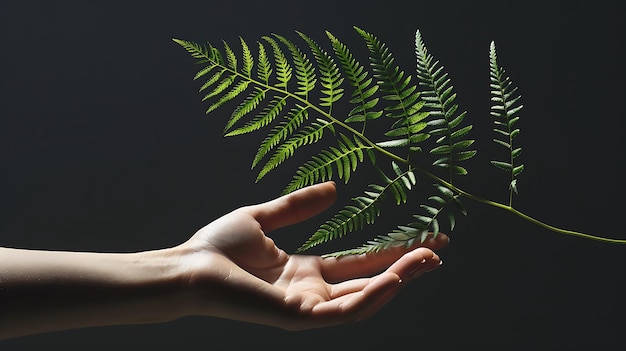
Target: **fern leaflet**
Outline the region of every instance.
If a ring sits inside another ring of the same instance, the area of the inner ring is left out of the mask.
[[[513,86],[511,81],[506,74],[504,69],[498,65],[495,44],[492,40],[490,47],[490,60],[491,100],[494,104],[492,105],[490,114],[494,117],[495,130],[497,137],[493,141],[509,150],[509,159],[506,161],[491,161],[492,164],[498,168],[509,172],[511,179],[509,185],[509,206],[512,206],[513,193],[517,193],[517,176],[524,170],[524,165],[515,163],[516,158],[521,154],[522,148],[514,148],[513,141],[520,131],[515,125],[519,119],[518,112],[522,109],[523,105],[518,103],[522,96],[517,95],[518,88]]]
[[[333,178],[333,169],[335,169],[339,179],[343,179],[345,183],[348,183],[351,173],[355,171],[359,163],[363,162],[365,153],[373,147],[364,144],[356,137],[352,140],[343,134],[340,134],[342,140],[337,140],[338,146],[323,150],[317,155],[298,168],[292,180],[283,191],[283,194],[289,193],[306,186],[319,182],[330,180]]]
[[[279,146],[276,151],[262,168],[257,177],[257,181],[264,177],[268,173],[294,154],[297,148],[318,142],[323,136],[325,129],[329,129],[333,134],[335,132],[332,123],[321,119],[318,119],[317,121],[306,127],[301,131],[297,133],[284,143]]]
[[[456,95],[453,91],[453,87],[447,73],[443,72],[443,66],[439,65],[439,61],[435,61],[425,45],[420,32],[416,31],[415,48],[417,59],[417,76],[420,81],[420,85],[425,89],[422,93],[422,99],[426,102],[425,106],[429,108],[432,118],[428,123],[433,129],[429,131],[431,135],[438,137],[436,141],[437,146],[430,150],[430,153],[440,157],[433,162],[434,166],[441,167],[448,170],[448,181],[453,184],[453,175],[466,175],[469,171],[464,167],[459,165],[458,162],[468,160],[475,155],[477,151],[468,149],[475,141],[471,139],[463,139],[473,127],[469,125],[459,128],[467,115],[467,111],[457,114],[458,104],[455,103]]]
[[[421,94],[416,90],[416,86],[411,84],[411,77],[394,64],[394,59],[388,48],[374,35],[355,26],[356,31],[363,37],[370,52],[370,59],[374,77],[378,79],[377,85],[384,94],[383,99],[394,103],[385,107],[386,117],[396,119],[391,129],[384,134],[389,137],[404,137],[399,139],[378,143],[379,146],[386,147],[409,146],[409,152],[422,151],[417,144],[427,139],[430,135],[422,132],[428,124],[424,121],[428,113],[421,110],[425,103],[419,99]]]
[[[311,38],[302,33],[298,32],[298,33],[309,46],[314,56],[319,67],[321,86],[324,88],[319,91],[325,96],[320,98],[320,106],[328,107],[328,113],[331,114],[333,104],[341,99],[344,94],[344,89],[340,87],[344,80],[341,76],[340,72],[333,58]]]
[[[315,246],[333,239],[342,237],[351,232],[360,230],[367,224],[373,224],[375,220],[381,213],[380,207],[382,202],[386,199],[388,193],[393,193],[397,205],[407,202],[407,193],[416,182],[415,174],[410,170],[401,171],[398,165],[393,162],[393,168],[396,173],[395,178],[390,178],[380,169],[376,168],[377,172],[384,182],[384,185],[370,184],[369,189],[364,192],[364,195],[359,196],[352,199],[353,204],[347,206],[341,210],[332,218],[324,223],[298,250],[300,252],[311,248]]]
[[[331,42],[334,51],[340,62],[342,67],[345,72],[350,83],[354,88],[350,102],[357,105],[349,112],[345,122],[348,123],[358,122],[362,123],[362,128],[361,132],[365,133],[366,121],[372,119],[376,119],[382,116],[382,111],[374,109],[378,103],[379,98],[373,97],[379,88],[377,84],[373,84],[373,79],[368,77],[369,73],[354,57],[346,45],[341,42],[333,35],[329,32],[326,33]]]

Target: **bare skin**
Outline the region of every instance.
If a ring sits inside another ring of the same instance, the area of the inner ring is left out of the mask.
[[[367,319],[387,303],[412,279],[440,266],[441,261],[435,252],[450,241],[444,233],[428,240],[420,247],[409,249],[395,249],[373,254],[326,259],[310,255],[290,255],[276,246],[266,234],[276,229],[306,220],[328,208],[336,199],[335,183],[327,182],[305,188],[288,195],[260,204],[239,208],[210,223],[180,245],[166,249],[132,253],[109,253],[52,251],[0,248],[0,340],[46,332],[97,326],[164,322],[191,315],[201,315],[250,322],[291,330],[318,328]]]

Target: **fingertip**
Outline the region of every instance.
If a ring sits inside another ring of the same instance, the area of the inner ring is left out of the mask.
[[[406,265],[406,268],[400,270],[398,274],[406,280],[411,280],[427,272],[433,271],[441,266],[442,261],[438,255],[426,248],[419,248],[408,254],[407,255],[411,262]]]

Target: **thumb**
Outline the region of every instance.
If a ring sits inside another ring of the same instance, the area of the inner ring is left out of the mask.
[[[332,205],[336,199],[336,186],[333,181],[326,182],[306,187],[275,199],[264,203],[245,207],[242,210],[250,214],[261,224],[261,228],[267,232],[306,220],[322,212]]]

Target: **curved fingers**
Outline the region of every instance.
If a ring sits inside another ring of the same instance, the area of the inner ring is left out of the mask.
[[[368,319],[390,301],[404,287],[406,282],[438,267],[442,260],[428,248],[419,248],[405,254],[382,273],[370,278],[362,278],[349,280],[332,285],[329,301],[320,302],[312,308],[311,314],[307,316],[315,327],[327,326],[346,323]]]
[[[318,304],[311,310],[310,322],[315,323],[315,327],[329,326],[358,321],[365,319],[382,307],[401,287],[401,281],[397,275],[390,273],[385,273],[372,278],[362,280],[365,284],[362,288],[355,291]]]
[[[406,255],[419,249],[424,257],[434,254],[433,250],[438,250],[446,246],[449,242],[449,238],[444,234],[439,233],[436,237],[432,237],[426,240],[420,247],[406,248],[394,248],[374,253],[359,255],[352,255],[335,258],[327,258],[322,260],[321,264],[322,274],[327,281],[332,282],[337,282],[360,277],[369,276],[379,273]],[[421,251],[424,249],[428,251]]]

